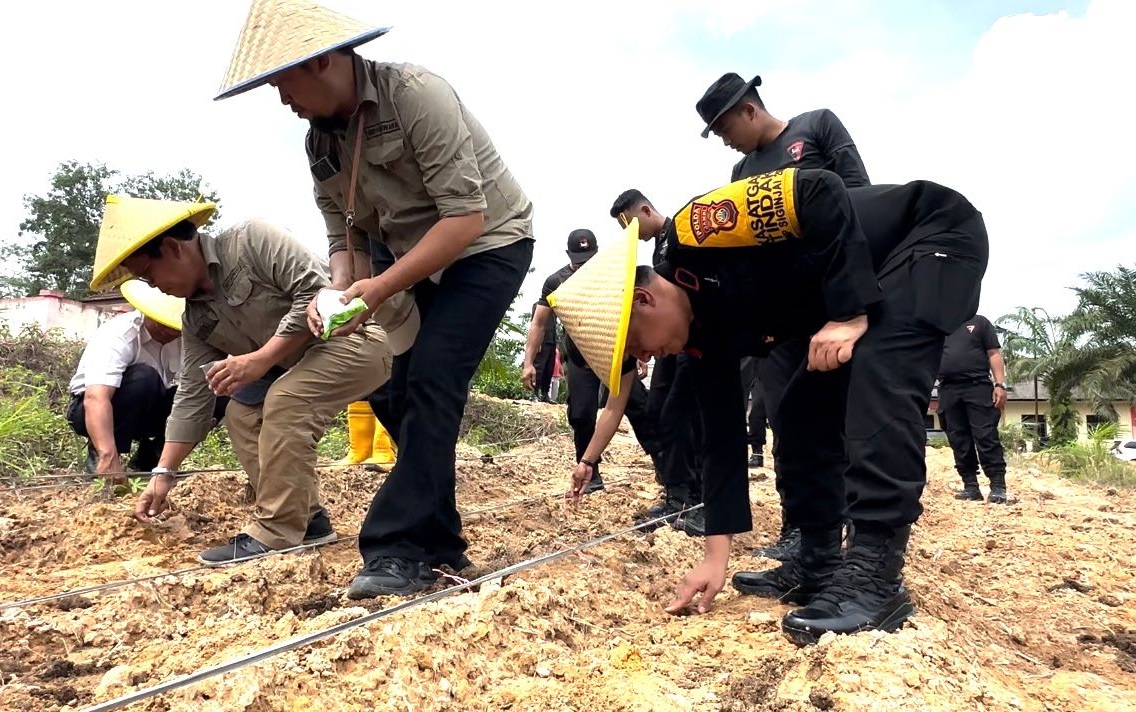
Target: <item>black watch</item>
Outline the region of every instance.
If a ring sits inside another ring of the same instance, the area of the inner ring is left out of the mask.
[[[995,389],[996,388],[1001,388],[1004,390],[1008,390],[1006,384],[998,382],[993,383]]]

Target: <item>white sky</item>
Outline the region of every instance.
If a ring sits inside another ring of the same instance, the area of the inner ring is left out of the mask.
[[[776,13],[781,24],[799,10],[813,24],[826,22],[820,0],[737,5],[707,12],[697,0],[628,0],[550,5],[515,1],[386,3],[331,0],[328,6],[375,25],[394,25],[392,32],[360,49],[369,58],[419,63],[447,78],[484,125],[536,206],[536,273],[526,282],[521,310],[534,300],[544,276],[563,265],[567,232],[589,226],[603,242],[619,233],[606,211],[624,188],[639,187],[665,212],[675,212],[687,199],[726,182],[737,155],[713,138],[702,140],[694,103],[708,84],[725,71],[763,75],[763,97],[780,119],[821,106],[834,110],[849,128],[876,184],[927,177],[960,190],[984,212],[992,239],[981,310],[992,319],[1020,304],[1070,309],[1078,273],[1132,262],[1136,233],[1136,152],[1127,105],[1135,67],[1136,1],[1096,0],[1083,17],[1022,15],[1000,19],[982,33],[981,41],[950,66],[873,44],[822,67],[792,72],[759,52],[763,20]],[[267,87],[221,102],[212,102],[248,7],[246,0],[62,2],[45,0],[6,7],[0,54],[5,73],[6,170],[0,173],[0,237],[14,236],[23,215],[22,195],[44,190],[55,166],[64,159],[101,160],[126,172],[171,172],[186,166],[205,176],[221,196],[224,224],[261,216],[288,227],[321,255],[327,251],[303,150],[304,123],[296,119]],[[729,59],[674,41],[679,30],[702,47],[753,36],[753,53]]]

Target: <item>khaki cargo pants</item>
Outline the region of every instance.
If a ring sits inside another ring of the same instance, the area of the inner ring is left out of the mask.
[[[254,521],[242,531],[270,548],[281,549],[296,546],[302,542],[309,520],[321,507],[316,472],[317,444],[334,418],[351,402],[364,398],[389,379],[392,357],[385,332],[377,326],[369,325],[348,337],[333,337],[310,347],[299,362],[271,385],[262,404],[252,407],[231,400],[226,411],[226,423],[235,454],[245,470],[255,497]]]

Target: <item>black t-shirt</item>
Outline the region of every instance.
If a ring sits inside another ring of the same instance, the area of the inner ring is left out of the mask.
[[[837,116],[829,109],[819,109],[802,114],[789,120],[784,131],[771,143],[748,154],[734,166],[731,176],[732,181],[788,167],[829,170],[837,174],[848,188],[871,184],[864,164],[847,130]]]
[[[844,321],[865,313],[882,298],[879,278],[922,259],[956,259],[974,262],[976,269],[985,269],[985,232],[959,228],[980,214],[960,193],[927,181],[846,189],[838,177],[829,171],[787,169],[746,179],[743,186],[693,201],[676,216],[664,251],[666,262],[655,270],[665,279],[685,289],[694,315],[688,345],[707,440],[704,497],[708,534],[738,533],[751,527],[745,471],[745,437],[744,408],[739,375],[740,357],[765,355],[770,347],[783,340],[811,336],[827,321]],[[977,282],[969,293],[950,297],[977,301]]]
[[[988,351],[1001,348],[996,331],[990,321],[981,315],[977,315],[946,338],[940,369],[940,381],[945,384],[990,383],[990,365]]]
[[[542,288],[541,296],[537,304],[546,307],[550,306],[547,300],[548,296],[562,285],[574,272],[569,264],[547,277]],[[575,345],[566,331],[563,338],[565,353],[569,362],[580,368],[590,369],[583,356]],[[628,357],[623,361],[622,372],[624,374],[637,368],[637,360],[633,357]],[[606,374],[596,374],[602,381],[606,381]]]

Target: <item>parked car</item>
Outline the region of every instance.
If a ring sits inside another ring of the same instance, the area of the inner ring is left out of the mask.
[[[1126,440],[1115,440],[1112,450],[1112,454],[1119,459],[1132,462],[1136,462],[1136,440],[1130,439]]]

